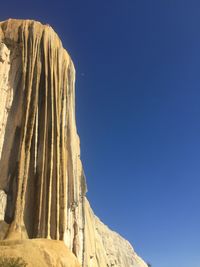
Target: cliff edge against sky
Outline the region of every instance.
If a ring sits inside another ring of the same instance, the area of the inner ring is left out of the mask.
[[[75,255],[83,267],[147,267],[143,260],[138,257],[129,243],[104,225],[94,214],[86,198],[86,183],[83,169],[80,158],[80,144],[76,129],[75,114],[75,94],[74,90],[75,76],[75,71],[72,60],[66,51],[57,35],[50,26],[29,20],[15,20],[11,19],[0,23],[0,156],[0,217],[1,221],[0,234],[2,247],[18,240],[24,244],[26,239],[47,240],[62,240],[65,244]]]

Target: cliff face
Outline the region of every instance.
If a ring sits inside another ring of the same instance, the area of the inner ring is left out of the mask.
[[[0,23],[0,155],[0,218],[4,226],[0,226],[0,237],[6,239],[43,238],[47,239],[62,240],[76,256],[84,267],[106,267],[111,266],[126,267],[130,266],[139,267],[147,266],[135,253],[131,247],[126,241],[103,225],[94,215],[86,199],[86,182],[80,158],[80,146],[76,128],[75,115],[75,94],[74,90],[75,72],[73,64],[69,55],[63,48],[60,39],[50,26],[43,25],[38,22],[27,20],[10,20]]]

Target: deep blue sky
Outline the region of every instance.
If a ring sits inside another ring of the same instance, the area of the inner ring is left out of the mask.
[[[200,267],[200,125],[200,2],[193,0],[101,0],[29,1],[11,0],[1,2],[0,19],[15,18],[31,18],[49,24],[56,30],[73,59],[77,71],[76,94],[76,110],[78,131],[81,139],[82,158],[89,188],[88,197],[95,212],[104,222],[130,240],[137,252],[146,260],[152,263],[152,267]]]

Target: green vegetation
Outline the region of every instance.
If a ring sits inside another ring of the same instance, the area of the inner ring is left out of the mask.
[[[0,256],[0,267],[26,267],[27,265],[27,264],[22,258],[18,257],[16,258],[12,257]]]

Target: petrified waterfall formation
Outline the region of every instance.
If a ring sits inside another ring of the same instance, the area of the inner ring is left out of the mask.
[[[43,25],[38,22],[27,20],[10,20],[0,23],[0,168],[0,217],[9,225],[3,236],[4,239],[43,238],[62,240],[73,251],[83,266],[100,267],[114,266],[123,267],[135,266],[142,267],[146,265],[135,253],[128,243],[101,223],[94,215],[85,196],[86,192],[86,183],[80,157],[80,151],[79,138],[76,131],[75,114],[75,95],[74,90],[75,72],[73,64],[56,33],[47,25]]]

